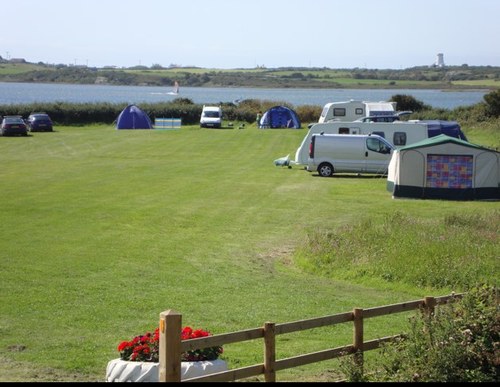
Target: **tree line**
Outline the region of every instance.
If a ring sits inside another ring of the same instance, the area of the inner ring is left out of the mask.
[[[0,57],[0,82],[9,82],[99,84],[122,85],[168,86],[177,81],[183,86],[196,87],[241,87],[296,88],[444,88],[471,88],[476,86],[455,83],[461,81],[483,81],[488,88],[500,88],[500,67],[488,66],[451,66],[447,67],[421,66],[398,70],[392,69],[365,69],[361,68],[345,69],[294,67],[243,69],[224,70],[176,67],[165,68],[159,65],[124,68],[106,67],[102,68],[61,64],[51,65],[40,63],[11,63]]]

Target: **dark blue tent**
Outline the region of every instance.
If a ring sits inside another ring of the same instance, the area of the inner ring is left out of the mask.
[[[265,112],[261,118],[259,124],[259,128],[301,128],[301,124],[299,119],[296,113],[291,109],[287,107],[283,106],[274,106]]]
[[[147,114],[138,107],[134,105],[128,105],[118,116],[116,125],[116,129],[154,129],[151,121]]]
[[[450,137],[452,137],[467,141],[467,139],[460,126],[457,122],[453,121],[439,120],[422,120],[422,122],[426,123],[428,128],[428,136],[429,138],[444,134]]]

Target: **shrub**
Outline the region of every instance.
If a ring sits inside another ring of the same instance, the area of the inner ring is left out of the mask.
[[[500,316],[498,304],[499,298],[497,287],[478,285],[465,294],[463,299],[444,305],[437,306],[433,314],[419,312],[410,319],[410,332],[397,341],[383,346],[380,356],[376,360],[375,372],[363,376],[350,357],[343,360],[342,366],[350,381],[368,380],[402,382],[493,382],[499,380],[500,362]]]
[[[488,106],[489,113],[494,117],[499,117],[500,115],[500,90],[496,90],[487,94],[483,97],[485,101]]]
[[[405,111],[407,110],[415,112],[421,111],[430,108],[430,106],[425,105],[422,101],[418,100],[412,96],[408,95],[396,94],[391,97],[390,100],[397,103],[396,106],[397,110]]]

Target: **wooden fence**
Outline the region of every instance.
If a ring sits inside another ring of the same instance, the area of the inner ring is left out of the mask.
[[[181,381],[181,354],[186,351],[257,339],[263,339],[264,351],[263,363],[229,370],[199,377],[182,380],[182,382],[191,381],[233,381],[263,374],[266,382],[275,382],[277,371],[349,355],[355,355],[354,359],[362,371],[363,359],[363,352],[379,348],[382,343],[389,342],[401,336],[397,335],[384,337],[364,342],[364,333],[363,324],[366,319],[419,309],[426,313],[432,313],[436,306],[447,303],[463,296],[463,294],[452,294],[447,296],[433,297],[428,297],[418,300],[364,309],[356,308],[351,311],[322,317],[277,324],[270,322],[266,322],[263,327],[256,328],[188,340],[181,340],[182,316],[174,310],[170,310],[160,313],[159,362],[159,382],[177,382]],[[344,323],[353,322],[353,340],[352,344],[277,360],[275,355],[276,343],[276,336],[284,334]]]

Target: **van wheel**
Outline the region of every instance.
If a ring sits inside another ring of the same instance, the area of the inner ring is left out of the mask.
[[[332,165],[328,163],[323,163],[319,165],[317,170],[320,176],[325,177],[329,177],[333,175],[334,170]]]

